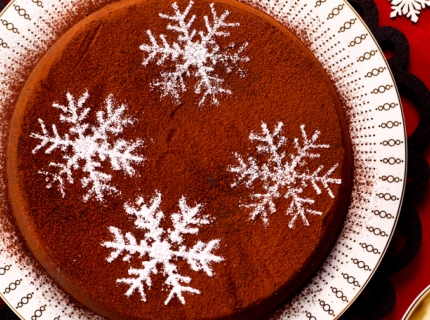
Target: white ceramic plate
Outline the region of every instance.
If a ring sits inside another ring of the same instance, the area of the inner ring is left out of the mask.
[[[345,110],[349,119],[349,129],[354,151],[354,185],[352,199],[343,229],[334,247],[322,267],[303,289],[286,305],[279,308],[277,319],[334,319],[340,316],[360,293],[375,271],[387,248],[396,224],[402,201],[406,176],[406,133],[399,96],[391,73],[381,50],[363,22],[344,0],[268,0],[264,1],[240,0],[266,12],[291,29],[300,31],[301,37],[331,76],[338,91],[345,104]],[[5,113],[4,108],[26,79],[21,71],[26,67],[33,67],[31,60],[23,57],[39,57],[70,23],[71,19],[86,10],[92,5],[102,5],[112,0],[13,0],[0,15],[0,115]],[[45,276],[37,276],[32,259],[20,250],[12,250],[9,244],[13,241],[20,241],[14,231],[4,231],[0,240],[0,295],[22,319],[95,319],[94,315],[78,306],[67,303],[67,295]],[[7,196],[6,181],[0,180],[0,206],[7,209]],[[0,230],[10,230],[11,222],[0,213]],[[1,135],[7,134],[7,126],[0,128]],[[1,144],[0,152],[4,152],[5,146]]]

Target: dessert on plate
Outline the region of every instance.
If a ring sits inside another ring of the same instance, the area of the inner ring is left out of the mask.
[[[88,16],[65,33],[45,54],[32,72],[20,94],[10,126],[7,161],[9,197],[16,222],[33,255],[60,286],[84,306],[105,317],[115,319],[246,319],[263,316],[293,294],[317,269],[333,245],[346,213],[351,187],[352,158],[345,116],[333,85],[317,60],[293,33],[266,14],[238,1],[158,1],[128,0],[113,3]]]

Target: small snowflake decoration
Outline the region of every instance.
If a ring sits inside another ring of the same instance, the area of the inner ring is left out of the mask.
[[[105,101],[105,111],[97,111],[97,125],[92,126],[86,121],[91,108],[83,108],[90,94],[86,92],[76,101],[71,94],[67,93],[68,106],[53,103],[52,107],[60,109],[62,113],[59,118],[61,122],[70,125],[68,133],[60,135],[55,124],[52,125],[52,134],[48,131],[43,120],[39,119],[42,133],[31,133],[31,137],[40,140],[40,144],[33,150],[33,155],[46,146],[45,154],[50,154],[54,152],[61,152],[64,163],[51,162],[49,166],[55,170],[53,172],[43,171],[38,172],[47,176],[47,188],[51,188],[54,184],[58,184],[58,188],[64,198],[66,182],[74,184],[73,171],[81,170],[86,175],[81,180],[82,188],[87,189],[86,193],[83,197],[84,202],[94,197],[101,202],[106,194],[110,194],[119,191],[109,184],[112,176],[104,171],[102,163],[109,158],[111,169],[118,171],[120,170],[132,177],[135,172],[131,163],[139,163],[145,160],[142,156],[133,154],[142,144],[141,140],[130,142],[117,138],[125,127],[133,124],[133,119],[123,116],[127,106],[123,105],[117,106],[111,94]]]
[[[123,261],[129,262],[133,255],[142,260],[142,268],[137,269],[130,267],[128,273],[130,277],[118,279],[116,283],[125,284],[130,287],[125,295],[129,297],[137,290],[141,296],[141,300],[146,302],[145,285],[150,290],[152,283],[150,274],[156,274],[160,271],[166,279],[164,284],[169,288],[170,292],[165,302],[166,306],[175,295],[185,305],[184,292],[200,295],[200,291],[187,285],[191,282],[191,278],[180,274],[175,262],[180,259],[186,261],[193,271],[197,272],[202,270],[211,278],[214,274],[211,267],[211,263],[224,261],[222,257],[214,255],[213,251],[218,248],[220,240],[216,239],[206,243],[199,241],[192,247],[183,246],[184,235],[197,235],[199,231],[198,227],[210,224],[209,217],[199,215],[202,207],[199,203],[194,207],[189,207],[184,196],[179,201],[180,212],[169,215],[174,228],[165,231],[160,225],[165,216],[160,209],[162,195],[158,190],[148,206],[142,197],[138,198],[134,205],[125,204],[125,211],[135,219],[134,223],[136,230],[146,231],[143,239],[138,242],[135,236],[129,232],[124,234],[116,227],[108,228],[115,238],[113,242],[105,242],[101,245],[113,250],[107,261],[111,263],[123,254]]]
[[[391,0],[392,10],[390,17],[393,18],[399,15],[399,16],[404,15],[408,17],[412,21],[415,23],[418,21],[419,17],[420,11],[426,7],[430,7],[430,0]]]
[[[272,134],[266,124],[262,122],[262,135],[251,133],[250,140],[259,142],[257,153],[268,155],[267,163],[259,165],[257,159],[249,156],[247,164],[239,154],[234,154],[240,165],[231,167],[227,170],[239,175],[232,187],[243,184],[250,188],[256,180],[262,181],[265,193],[252,193],[251,198],[255,200],[253,203],[241,206],[252,209],[251,219],[261,217],[266,226],[268,222],[268,213],[277,212],[274,200],[283,196],[291,201],[286,214],[293,216],[288,225],[291,229],[299,217],[307,227],[309,223],[306,217],[306,213],[317,215],[322,215],[320,211],[313,210],[311,205],[315,203],[314,199],[302,197],[303,190],[311,185],[317,195],[322,193],[321,187],[325,189],[329,196],[335,198],[330,188],[330,184],[341,184],[341,179],[332,178],[331,176],[339,164],[334,165],[323,175],[324,166],[320,165],[313,173],[306,169],[307,161],[319,158],[320,154],[315,151],[321,149],[328,149],[329,145],[316,143],[321,132],[317,131],[309,138],[305,130],[305,126],[301,125],[302,143],[300,143],[298,138],[293,139],[296,152],[287,156],[285,152],[280,152],[281,148],[287,143],[287,139],[281,134],[283,125],[281,121],[274,129]]]
[[[160,34],[161,45],[156,39],[150,30],[147,31],[151,44],[142,44],[139,48],[149,54],[143,63],[146,67],[152,60],[156,60],[157,65],[163,65],[167,59],[174,63],[175,69],[161,72],[161,78],[154,81],[151,86],[160,88],[162,92],[162,97],[171,96],[176,103],[180,103],[180,95],[188,90],[183,77],[191,77],[196,79],[196,84],[194,90],[196,94],[201,95],[199,106],[203,105],[208,96],[213,104],[219,105],[218,94],[231,94],[231,91],[223,86],[224,80],[217,75],[214,71],[216,65],[222,65],[229,74],[236,69],[243,78],[244,72],[237,64],[250,61],[247,56],[241,56],[248,44],[244,43],[235,52],[236,44],[231,42],[229,47],[222,50],[216,42],[216,37],[227,37],[231,34],[224,29],[238,27],[240,23],[225,23],[226,18],[229,14],[228,9],[219,17],[213,4],[210,4],[213,22],[211,23],[208,17],[204,16],[205,25],[207,30],[198,32],[191,28],[197,16],[193,15],[186,21],[189,13],[194,3],[191,1],[183,13],[175,2],[172,6],[176,15],[159,14],[161,18],[169,20],[175,23],[167,25],[167,30],[178,32],[177,42],[170,44],[164,34]]]

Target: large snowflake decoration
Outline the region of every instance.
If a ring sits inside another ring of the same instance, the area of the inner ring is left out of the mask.
[[[294,138],[294,147],[296,152],[287,156],[285,152],[280,152],[281,148],[287,143],[287,139],[281,134],[283,125],[281,121],[274,129],[273,133],[269,131],[266,124],[262,122],[262,135],[251,133],[250,140],[259,142],[257,152],[268,156],[266,163],[259,165],[257,159],[249,157],[247,163],[238,153],[234,154],[240,164],[236,166],[231,166],[228,170],[239,175],[232,187],[234,187],[242,183],[251,188],[256,180],[261,181],[264,189],[264,193],[255,193],[250,196],[255,202],[241,206],[252,209],[251,220],[260,216],[265,224],[268,225],[268,213],[277,212],[274,200],[283,196],[291,201],[286,214],[293,216],[288,225],[292,228],[299,217],[307,227],[309,223],[306,217],[306,213],[317,215],[321,215],[321,211],[313,210],[311,206],[316,200],[302,196],[304,189],[311,185],[317,195],[322,193],[321,187],[325,189],[329,196],[335,198],[330,188],[330,184],[340,184],[342,180],[330,177],[339,165],[334,164],[324,175],[323,170],[325,166],[321,165],[312,173],[306,167],[307,161],[319,158],[320,154],[316,150],[329,148],[329,145],[316,143],[321,132],[317,131],[309,138],[305,130],[305,126],[301,124],[302,144],[298,138]]]
[[[169,43],[165,35],[160,34],[161,45],[156,39],[150,30],[147,31],[151,44],[141,44],[140,49],[148,53],[148,57],[142,62],[145,67],[150,62],[157,59],[157,65],[163,65],[167,59],[174,63],[174,69],[161,72],[161,78],[154,81],[151,86],[160,88],[162,92],[162,97],[170,96],[179,104],[181,94],[188,90],[183,77],[192,77],[196,79],[194,92],[201,96],[199,106],[203,105],[207,97],[211,98],[213,104],[219,105],[218,94],[231,94],[231,91],[223,86],[224,80],[214,72],[216,65],[222,65],[229,74],[236,68],[240,75],[245,76],[238,63],[250,61],[248,57],[241,55],[247,46],[247,42],[243,44],[236,50],[236,44],[231,42],[228,48],[221,48],[216,42],[216,37],[227,37],[231,34],[224,29],[240,26],[240,23],[225,23],[226,18],[229,14],[228,9],[219,17],[213,4],[210,4],[213,22],[211,23],[208,17],[204,16],[205,25],[207,30],[198,32],[191,28],[197,16],[193,15],[186,21],[188,15],[193,5],[192,0],[183,13],[175,2],[172,6],[176,15],[160,14],[160,17],[175,22],[167,26],[167,30],[178,32],[177,42]]]
[[[142,268],[137,269],[130,267],[128,271],[129,278],[118,279],[117,283],[129,285],[130,287],[125,296],[130,296],[137,290],[140,294],[141,300],[146,302],[145,285],[148,289],[152,286],[151,274],[157,274],[160,270],[165,278],[165,284],[169,287],[170,292],[165,302],[166,306],[175,295],[185,305],[184,292],[200,295],[200,291],[187,285],[191,282],[191,278],[180,274],[175,262],[180,259],[186,261],[193,271],[197,272],[202,270],[211,278],[214,274],[210,264],[223,261],[223,258],[212,253],[219,245],[220,240],[216,239],[206,243],[199,241],[193,246],[189,248],[183,244],[183,236],[188,234],[197,235],[199,231],[198,227],[212,223],[208,217],[200,215],[202,207],[199,203],[194,207],[189,207],[184,196],[179,201],[180,212],[169,215],[174,228],[166,231],[160,226],[164,216],[160,208],[162,194],[157,191],[155,196],[151,200],[149,205],[145,204],[143,198],[139,197],[135,203],[136,207],[128,204],[124,205],[126,212],[135,219],[134,224],[136,229],[146,232],[143,239],[138,242],[135,236],[129,232],[124,234],[116,227],[108,228],[115,238],[113,242],[103,242],[103,246],[113,250],[107,260],[109,264],[123,254],[123,261],[129,262],[133,255],[142,260]]]
[[[135,173],[131,163],[138,163],[146,160],[141,156],[133,154],[143,143],[139,139],[133,142],[117,138],[126,126],[133,124],[133,119],[123,116],[127,106],[123,105],[117,106],[111,94],[105,101],[105,111],[96,112],[97,125],[90,125],[87,120],[90,109],[83,107],[90,94],[86,92],[76,101],[71,94],[67,93],[68,106],[53,103],[52,107],[62,110],[59,121],[70,125],[67,133],[60,135],[55,124],[52,125],[52,134],[48,131],[43,120],[39,119],[42,133],[31,133],[31,137],[40,140],[40,144],[33,150],[33,155],[46,146],[45,153],[61,152],[64,163],[52,162],[48,165],[57,170],[53,172],[43,171],[38,172],[47,175],[47,188],[51,188],[54,184],[58,184],[59,189],[63,197],[65,196],[65,183],[74,184],[73,171],[81,170],[85,175],[81,180],[82,188],[87,188],[87,192],[83,197],[84,202],[93,197],[102,202],[105,194],[119,192],[116,188],[110,185],[111,175],[103,171],[103,162],[109,159],[112,169],[117,171],[122,170],[131,177]]]
[[[420,12],[423,8],[424,10],[426,6],[430,7],[430,0],[391,0],[392,10],[390,17],[393,18],[397,16],[405,15],[415,23],[418,21]]]

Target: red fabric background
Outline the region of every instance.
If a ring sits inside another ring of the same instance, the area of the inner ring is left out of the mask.
[[[389,320],[397,320],[401,319],[406,310],[415,298],[426,286],[430,285],[430,274],[429,270],[430,260],[430,185],[416,206],[421,218],[423,233],[422,243],[419,252],[410,265],[398,273],[394,274],[390,278],[395,287],[397,295],[397,299],[395,307],[391,314],[384,319]],[[380,26],[392,26],[403,32],[409,41],[410,47],[410,61],[408,66],[408,70],[417,76],[430,88],[430,8],[422,10],[418,23],[414,24],[408,19],[404,17],[390,18],[391,7],[388,0],[375,0],[379,11],[380,21]],[[415,129],[419,120],[418,113],[411,102],[406,99],[402,98],[405,116],[407,130],[408,134],[412,133]],[[426,151],[426,158],[430,163],[430,145]],[[5,304],[0,300],[0,308]],[[10,0],[6,0],[6,5],[9,1]]]
[[[400,320],[408,307],[422,290],[430,284],[430,274],[429,270],[430,260],[430,186],[422,196],[420,201],[416,204],[416,208],[420,216],[423,231],[422,236],[422,243],[419,252],[412,262],[405,268],[399,272],[391,276],[390,279],[395,287],[397,295],[397,299],[394,310],[384,319],[389,320]],[[416,75],[430,88],[430,8],[422,10],[417,23],[415,24],[405,17],[398,17],[394,19],[390,19],[391,6],[388,0],[375,0],[379,11],[380,22],[380,26],[392,26],[402,31],[409,41],[410,47],[410,59],[408,67],[408,71]],[[419,116],[412,103],[402,97],[402,102],[405,116],[406,126],[408,134],[412,133],[415,129],[419,120]],[[430,146],[428,146],[425,155],[428,162],[430,162]]]

